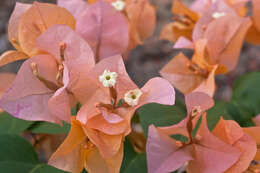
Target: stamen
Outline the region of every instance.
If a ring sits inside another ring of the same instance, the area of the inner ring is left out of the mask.
[[[58,71],[56,77],[56,79],[59,85],[63,86],[64,85],[62,81],[63,75],[64,66],[61,64],[58,66]]]
[[[59,89],[59,87],[54,83],[50,81],[45,79],[39,75],[38,70],[37,64],[34,62],[33,61],[30,65],[33,75],[39,79],[48,89],[55,91]]]
[[[191,62],[187,62],[186,65],[191,71],[194,71],[192,72],[196,75],[200,75],[206,78],[208,75],[208,71],[205,69],[200,68],[198,65]]]
[[[131,90],[126,93],[124,97],[124,101],[129,105],[131,106],[135,106],[138,105],[139,100],[142,94],[143,94],[141,90],[139,89],[133,89],[135,90]]]
[[[184,15],[174,15],[173,18],[174,21],[178,23],[186,26],[187,27],[192,26],[197,22],[195,21],[188,16]]]
[[[113,108],[114,107],[110,104],[106,104],[99,102],[100,103],[96,103],[95,106],[97,108],[105,108],[109,110],[112,110]]]
[[[103,85],[105,87],[114,87],[116,83],[117,76],[118,76],[116,72],[111,72],[108,70],[104,70],[103,74],[99,76],[99,80]]]
[[[10,41],[14,44],[18,45],[19,46],[20,45],[18,41],[14,38],[10,38],[12,39]]]
[[[38,75],[38,71],[37,64],[34,62],[33,61],[30,65],[33,73],[33,75],[37,77]]]
[[[60,56],[62,61],[64,61],[65,57],[65,50],[67,46],[68,45],[64,42],[61,42],[59,46],[60,46]]]
[[[111,3],[111,4],[115,9],[119,11],[123,11],[125,7],[125,2],[122,0],[118,0],[116,1]]]

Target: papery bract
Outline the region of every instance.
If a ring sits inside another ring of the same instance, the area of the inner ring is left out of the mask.
[[[184,37],[180,37],[176,44],[175,48],[185,48],[194,49],[194,54],[191,61],[183,55],[181,53],[161,70],[161,75],[168,80],[178,89],[185,94],[194,91],[202,91],[212,96],[215,91],[215,85],[214,78],[215,74],[224,74],[234,69],[237,63],[242,44],[246,33],[251,24],[250,18],[242,18],[237,15],[235,11],[222,1],[214,3],[206,14],[200,18],[194,28],[192,42]],[[216,12],[224,15],[217,18],[212,17]]]
[[[21,59],[25,59],[30,57],[41,53],[36,45],[36,40],[38,36],[45,31],[51,26],[55,24],[63,24],[69,26],[74,29],[75,27],[75,20],[71,14],[65,9],[52,4],[35,2],[33,5],[17,3],[14,11],[10,19],[8,27],[8,33],[10,41],[17,50],[18,51],[9,51],[1,55],[0,60],[0,65],[4,65]]]
[[[88,5],[85,0],[57,0],[57,5],[67,9],[77,20],[86,9]]]
[[[100,173],[98,172],[107,173],[118,173],[120,169],[121,164],[123,157],[123,145],[120,145],[118,151],[113,156],[108,158],[104,158],[100,153],[98,149],[93,142],[89,139],[87,131],[87,127],[83,125],[73,117],[71,121],[71,129],[67,137],[57,150],[51,157],[49,161],[49,164],[63,170],[69,171],[75,173],[79,173],[85,168],[90,173]],[[111,138],[107,136],[107,139],[111,139],[109,144],[110,145],[106,147],[111,147],[115,144]]]
[[[6,89],[8,89],[14,80],[16,76],[15,74],[11,73],[0,73],[0,82],[1,80],[0,87],[0,97],[1,99],[2,95]],[[0,113],[3,111],[0,107]]]
[[[222,140],[229,144],[230,144],[235,147],[241,151],[241,155],[239,159],[233,166],[228,169],[225,173],[233,173],[242,172],[246,170],[249,166],[251,162],[254,158],[256,153],[256,143],[252,137],[246,134],[243,130],[235,121],[231,120],[224,120],[222,117],[216,126],[213,130],[213,134],[218,137]]]
[[[143,88],[139,89],[131,80],[128,75],[124,67],[124,64],[120,56],[115,56],[103,60],[99,63],[89,72],[87,76],[81,77],[85,80],[79,80],[82,82],[72,90],[75,94],[76,98],[84,104],[76,118],[84,124],[88,122],[91,123],[91,119],[96,120],[95,116],[100,116],[99,121],[109,125],[110,124],[118,125],[123,127],[123,132],[127,135],[130,131],[130,121],[133,114],[137,108],[143,105],[148,103],[155,102],[162,104],[174,104],[174,100],[175,96],[174,90],[169,83],[165,80],[161,78],[154,78],[150,80],[145,84]],[[117,74],[117,80],[115,86],[107,88],[103,86],[102,82],[98,81],[99,77],[106,69]],[[131,106],[126,101],[126,93],[131,92],[136,89],[142,93],[140,97],[136,100],[138,104]],[[101,123],[100,126],[97,123],[93,123],[93,128],[103,128]],[[121,100],[123,100],[123,105],[117,106]],[[113,104],[110,104],[112,100]],[[110,131],[105,133],[111,133]]]
[[[208,63],[205,59],[206,40],[199,40],[195,46],[195,53],[190,61],[186,56],[181,53],[172,59],[160,72],[163,77],[169,81],[180,91],[185,94],[197,91],[198,92],[204,92],[213,97],[215,90],[215,80],[214,78],[216,70],[218,66],[217,64],[212,66],[208,64]]]
[[[233,9],[226,4],[221,1],[217,3],[213,4],[207,13],[203,16],[200,19],[195,26],[192,37],[195,44],[199,40],[204,39],[208,40],[207,42],[206,51],[207,53],[205,58],[210,65],[219,64],[217,71],[217,73],[225,73],[234,69],[237,63],[241,48],[247,31],[251,25],[251,22],[249,18],[243,18],[237,15]],[[216,14],[224,15],[216,18],[212,17]]]
[[[192,39],[192,33],[194,26],[198,20],[199,19],[199,15],[198,14],[187,7],[179,0],[173,0],[172,12],[175,16],[174,17],[175,20],[171,23],[167,24],[163,29],[160,37],[162,38],[160,39],[165,39],[173,42],[177,41],[179,37],[183,36],[190,40]]]
[[[96,43],[95,39],[93,35],[94,29],[91,28],[86,30],[89,26],[86,27],[86,23],[88,23],[86,16],[93,15],[93,14],[98,17],[96,19],[90,18],[92,23],[100,23],[97,19],[101,17],[109,21],[115,21],[111,23],[108,21],[109,29],[107,32],[113,31],[114,36],[110,36],[110,40],[113,40],[113,45],[117,44],[117,47],[110,46],[110,54],[105,53],[107,54],[104,57],[112,56],[117,54],[112,54],[115,50],[121,54],[126,51],[125,46],[130,50],[143,43],[143,40],[151,36],[155,30],[156,18],[156,8],[150,4],[148,0],[128,0],[124,1],[118,0],[89,0],[88,2],[89,6],[83,5],[84,1],[80,0],[70,0],[72,1],[64,0],[59,0],[58,4],[68,9],[76,18],[81,20],[81,22],[78,22],[80,27],[85,27],[79,31],[85,33],[86,40],[90,40],[91,45]],[[128,36],[127,38],[124,32],[122,37],[122,30],[125,30],[124,22],[122,22],[121,15],[125,18],[128,25]],[[119,11],[116,13],[111,13],[113,11],[105,5],[104,6],[104,1],[110,4],[113,9]],[[114,4],[117,3],[121,3],[122,7],[117,9]],[[98,9],[102,9],[105,13],[100,13]],[[121,39],[121,45],[116,42]],[[104,33],[108,29],[103,29]],[[117,35],[117,34],[121,34],[121,38]],[[104,50],[106,52],[108,51],[105,47]],[[85,19],[82,18],[85,14]],[[128,39],[126,45],[126,38]],[[84,6],[85,10],[82,10]],[[94,32],[100,32],[98,30]],[[107,44],[103,47],[108,46]],[[94,26],[95,28],[99,26]],[[111,11],[109,14],[108,11]],[[90,39],[86,37],[92,38]],[[122,14],[120,15],[118,13]]]
[[[114,157],[119,151],[125,136],[131,132],[131,119],[136,109],[145,104],[154,102],[156,103],[173,105],[175,100],[175,95],[173,87],[165,80],[161,78],[154,78],[150,80],[140,89],[132,82],[127,73],[121,56],[115,56],[103,59],[93,68],[87,73],[85,75],[81,75],[78,83],[71,88],[71,90],[74,95],[83,105],[77,114],[77,118],[84,127],[84,130],[90,140],[98,149],[101,156],[106,159]],[[104,80],[109,80],[112,78],[116,81],[109,85],[105,85]],[[136,96],[139,92],[140,96]],[[100,77],[105,74],[105,77]],[[131,100],[134,102],[130,102],[129,99]],[[129,93],[130,97],[127,97]]]
[[[254,44],[259,45],[260,43],[260,23],[259,19],[260,15],[260,4],[258,0],[252,0],[252,17],[251,17],[253,24],[248,31],[246,38],[246,41],[252,44]]]
[[[213,103],[212,99],[204,93],[193,93],[186,96],[186,101],[188,109],[187,117],[178,124],[167,127],[161,127],[155,128],[152,124],[149,128],[147,147],[148,173],[158,173],[171,172],[176,170],[186,163],[187,163],[187,172],[198,173],[204,172],[221,173],[229,168],[238,161],[240,155],[240,151],[219,139],[208,130],[206,119],[205,111],[211,107]],[[197,121],[196,121],[202,114],[202,122],[195,137],[192,137],[191,133]],[[188,141],[184,142],[176,140],[170,136],[177,134],[181,134],[187,137]],[[198,103],[194,102],[197,97]]]
[[[96,57],[96,62],[107,57],[119,54],[123,54],[126,50],[128,46],[129,39],[128,24],[126,19],[121,13],[117,11],[108,3],[101,0],[97,2],[88,6],[77,19],[76,31],[89,43],[95,53]]]
[[[211,5],[219,1],[223,1],[224,2],[232,8],[241,16],[245,16],[247,11],[246,3],[250,0],[220,0],[216,1],[208,0],[196,0],[191,4],[190,8],[200,14],[200,16],[201,16],[206,13],[208,9],[209,9]]]
[[[190,40],[192,40],[193,31],[199,20],[206,21],[199,18],[205,18],[210,19],[211,17],[212,16],[208,13],[213,9],[217,8],[228,13],[232,13],[237,14],[242,17],[246,15],[247,9],[246,5],[247,1],[243,1],[237,0],[239,1],[225,0],[212,1],[210,0],[197,0],[192,3],[190,7],[191,8],[186,7],[180,0],[173,0],[172,12],[174,16],[173,18],[174,20],[173,22],[166,25],[163,29],[161,33],[161,39],[163,39],[168,40],[172,42],[176,42],[180,37],[185,37]],[[205,27],[206,29],[206,25],[202,25]]]
[[[149,0],[126,0],[125,2],[126,6],[125,9],[126,15],[128,18],[130,26],[130,38],[129,49],[134,49],[137,45],[142,44],[142,40],[146,39],[152,35],[155,29],[156,21],[156,8],[149,3]]]
[[[254,139],[257,145],[257,150],[254,160],[259,161],[260,161],[260,147],[259,149],[260,142],[260,138],[259,133],[260,127],[258,126],[254,127],[251,127],[243,128],[244,132],[250,136]]]
[[[31,58],[24,63],[18,73],[17,77],[12,85],[4,94],[0,102],[2,108],[14,116],[20,118],[27,120],[41,120],[59,123],[63,120],[69,122],[70,120],[70,112],[71,108],[75,103],[74,97],[71,91],[71,87],[78,81],[79,76],[85,73],[95,65],[94,56],[90,48],[86,42],[71,29],[69,27],[62,25],[55,25],[49,29],[39,37],[38,41],[39,49],[50,54],[39,55]]]

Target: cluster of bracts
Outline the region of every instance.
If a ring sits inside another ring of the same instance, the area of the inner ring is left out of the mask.
[[[215,75],[227,73],[235,68],[244,41],[254,44],[260,44],[260,0],[196,0],[188,7],[178,0],[173,1],[173,22],[165,26],[161,34],[161,38],[175,42],[174,48],[181,48],[192,49],[194,53],[191,60],[181,53],[172,59],[160,72],[163,78],[158,77],[150,79],[141,89],[129,78],[124,65],[124,60],[132,49],[142,44],[144,39],[152,35],[156,25],[156,8],[150,4],[148,0],[68,0],[59,0],[57,5],[37,2],[30,4],[17,3],[9,22],[8,30],[9,40],[16,49],[4,53],[0,59],[0,66],[19,60],[26,59],[16,76],[11,74],[1,74],[1,92],[0,107],[5,111],[18,118],[34,121],[45,121],[60,124],[64,121],[71,124],[71,130],[65,140],[49,160],[49,164],[61,169],[75,173],[80,173],[84,168],[90,173],[119,173],[123,157],[123,145],[124,139],[131,131],[131,119],[138,108],[147,103],[155,103],[169,105],[175,105],[175,92],[172,85],[185,95],[187,114],[186,118],[179,123],[168,127],[160,127],[150,126],[146,145],[148,173],[161,173],[172,172],[184,167],[188,173],[226,173],[259,172],[260,153],[257,147],[260,142],[259,127],[242,128],[235,121],[221,119],[212,132],[207,128],[206,111],[214,105],[213,97],[215,90]],[[82,105],[75,116],[71,116],[71,109],[80,103]],[[177,134],[184,136],[186,141],[180,141],[170,137]],[[252,15],[248,16],[249,9],[247,3],[252,3]],[[194,128],[200,123],[197,133],[193,134]]]

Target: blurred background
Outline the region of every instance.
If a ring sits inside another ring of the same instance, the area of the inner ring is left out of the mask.
[[[172,0],[150,0],[151,3],[157,7],[157,27],[155,32],[153,36],[146,40],[145,39],[144,45],[138,47],[132,51],[127,62],[126,61],[127,70],[132,79],[141,87],[148,80],[151,78],[159,75],[158,71],[172,58],[181,51],[184,51],[186,55],[191,56],[193,52],[181,50],[176,50],[172,49],[173,43],[159,39],[160,32],[163,26],[168,23],[172,20],[171,8],[172,4]],[[232,72],[227,75],[221,75],[217,76],[216,80],[217,86],[217,92],[215,96],[216,99],[220,99],[224,101],[228,101],[232,94],[232,85],[235,79],[236,79],[241,75],[249,71],[258,71],[260,68],[260,47],[250,45],[245,43],[242,50],[239,60],[238,66]],[[35,0],[0,0],[0,54],[7,50],[13,49],[11,45],[8,40],[7,31],[7,27],[9,18],[14,7],[16,2],[32,3]],[[22,62],[13,63],[0,68],[0,72],[6,71],[13,72],[17,72]],[[37,0],[43,2],[47,2],[56,3],[56,0]],[[193,0],[182,0],[185,4],[190,4]],[[181,98],[182,96],[179,92],[177,97]]]

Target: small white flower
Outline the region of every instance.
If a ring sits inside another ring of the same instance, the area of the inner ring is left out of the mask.
[[[99,80],[103,85],[105,87],[113,87],[116,83],[117,76],[118,76],[116,72],[111,72],[108,70],[104,70],[103,74],[99,76]]]
[[[202,111],[200,106],[194,106],[191,112],[191,116],[193,117],[201,113]]]
[[[125,92],[124,100],[127,104],[131,106],[135,106],[138,105],[139,98],[140,98],[143,93],[142,92],[140,89],[133,89],[135,90],[131,90],[126,93]]]
[[[212,14],[212,17],[215,19],[217,19],[226,15],[224,12],[216,12]]]
[[[125,2],[122,0],[118,0],[116,1],[111,3],[111,4],[115,9],[119,11],[123,11],[125,7]]]

